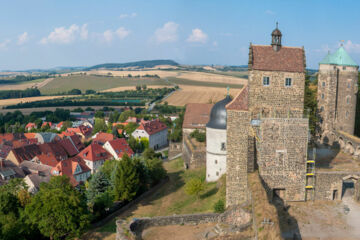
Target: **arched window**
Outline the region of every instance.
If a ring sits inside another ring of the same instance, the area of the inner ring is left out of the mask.
[[[351,99],[351,96],[347,96],[346,99],[346,103],[349,104]]]

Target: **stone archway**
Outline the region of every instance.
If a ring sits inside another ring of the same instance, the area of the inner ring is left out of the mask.
[[[341,198],[345,197],[350,198],[348,197],[353,197],[356,191],[356,189],[355,189],[357,185],[356,183],[358,182],[360,177],[357,175],[348,175],[342,178],[342,189]]]

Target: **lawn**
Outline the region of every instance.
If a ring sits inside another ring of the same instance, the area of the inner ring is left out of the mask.
[[[169,182],[166,183],[147,199],[145,199],[125,212],[121,214],[103,226],[97,229],[91,234],[86,234],[86,239],[95,239],[91,237],[94,233],[105,232],[116,232],[116,228],[115,224],[116,218],[121,218],[129,221],[134,218],[145,217],[163,216],[177,214],[185,214],[207,212],[213,212],[213,205],[220,199],[225,199],[225,177],[223,176],[220,181],[211,183],[205,183],[205,188],[199,198],[187,195],[184,190],[186,182],[193,177],[198,177],[205,178],[205,169],[193,170],[184,170],[183,160],[180,158],[164,163],[164,166],[168,172],[169,178]]]
[[[165,80],[157,78],[139,78],[117,77],[101,76],[79,75],[68,76],[58,77],[53,80],[44,86],[40,88],[41,94],[54,94],[68,91],[72,89],[80,89],[81,91],[85,91],[89,89],[100,91],[112,88],[119,87],[127,86],[148,85],[162,85],[164,86],[169,85]]]

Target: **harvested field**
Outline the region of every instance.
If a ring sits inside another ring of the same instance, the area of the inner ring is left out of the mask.
[[[49,78],[47,79],[40,79],[26,82],[17,84],[0,84],[0,90],[24,90],[28,88],[39,88],[43,87],[47,84],[51,82],[54,78]]]
[[[100,91],[112,88],[119,87],[126,87],[146,84],[147,86],[152,85],[165,85],[163,86],[169,85],[166,81],[161,79],[155,78],[139,78],[115,77],[99,76],[77,75],[72,75],[74,76],[60,77],[56,78],[51,82],[43,87],[40,88],[40,91],[44,94],[51,94],[65,92],[75,88],[76,89],[80,89],[81,91],[85,91],[89,89]]]
[[[174,92],[170,97],[166,99],[169,105],[179,106],[183,106],[189,103],[210,103],[210,102],[214,103],[222,99],[226,96],[227,92],[226,87],[221,88],[215,87],[192,86],[186,85],[180,85],[181,90]],[[241,88],[230,88],[230,95],[234,97],[239,92]]]
[[[45,100],[53,99],[65,97],[72,97],[70,96],[40,96],[38,97],[32,97],[24,98],[8,99],[4,99],[0,100],[0,106],[14,105],[15,104],[28,102],[32,102],[36,101]],[[13,109],[8,109],[11,111],[16,111]],[[32,109],[33,111],[35,110],[33,109]]]
[[[80,107],[80,108],[84,109],[88,106],[63,106],[61,107],[50,107],[32,108],[13,109],[1,109],[0,107],[0,113],[4,113],[17,111],[21,111],[24,115],[28,115],[32,113],[33,112],[50,111],[55,111],[56,109],[57,108],[67,109],[72,110]],[[97,110],[97,109],[101,109],[105,106],[89,106],[90,107]],[[123,108],[120,106],[110,106],[116,109],[118,109]]]

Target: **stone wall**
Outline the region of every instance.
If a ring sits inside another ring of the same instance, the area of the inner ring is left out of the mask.
[[[304,97],[305,73],[283,72],[253,70],[249,72],[249,108],[252,114],[252,119],[259,119],[261,115],[265,117],[289,117],[302,117],[304,108]],[[267,86],[263,86],[263,77],[270,77],[270,84]],[[292,86],[288,87],[285,86],[285,78],[292,78]]]
[[[164,216],[149,218],[141,218],[135,219],[128,225],[121,219],[116,222],[118,231],[121,233],[117,235],[123,235],[123,228],[129,227],[130,232],[135,239],[141,239],[142,232],[147,228],[156,226],[179,225],[194,225],[208,223],[221,223],[226,224],[232,226],[232,231],[240,231],[250,226],[251,226],[251,214],[240,206],[235,206],[222,213],[212,213],[192,214],[178,215],[168,216]],[[120,237],[119,240],[123,240]]]
[[[170,142],[169,146],[168,155],[168,159],[172,159],[174,157],[178,155],[183,152],[182,151],[183,143],[181,142]]]
[[[264,182],[273,193],[275,193],[287,201],[305,201],[305,185],[308,137],[308,119],[302,118],[265,118],[261,120],[257,163],[259,168],[259,173]]]
[[[357,96],[356,97],[357,90],[358,72],[356,67],[347,67],[321,64],[319,69],[318,84],[318,92],[317,96],[318,102],[318,110],[320,118],[320,123],[321,131],[319,132],[320,136],[324,131],[334,131],[338,130],[353,134],[354,132]]]
[[[255,171],[256,169],[256,141],[254,136],[250,136],[249,134],[248,139],[248,157],[247,172],[250,173]]]
[[[187,135],[183,137],[182,158],[183,156],[184,163],[188,169],[194,169],[198,168],[205,167],[206,163],[206,144],[197,142],[196,139],[194,139]]]
[[[247,181],[248,163],[248,149],[249,138],[250,116],[249,112],[245,111],[227,110],[227,160],[226,183],[226,206],[230,206],[240,204],[248,200],[248,185]]]
[[[317,172],[316,174],[315,195],[315,199],[318,200],[341,200],[342,196],[343,188],[343,183],[344,179],[359,179],[360,175],[360,173],[358,172]],[[359,189],[355,189],[356,192]]]

